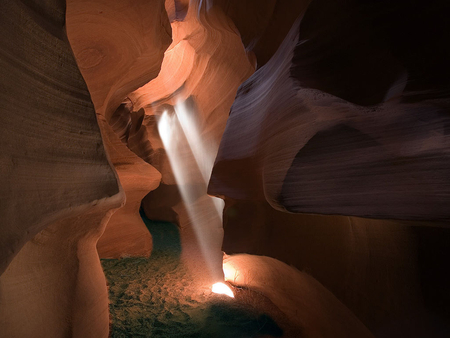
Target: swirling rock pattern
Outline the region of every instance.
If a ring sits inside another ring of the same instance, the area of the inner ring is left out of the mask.
[[[78,64],[91,94],[97,113],[104,115],[109,123],[111,116],[129,93],[156,77],[159,71],[164,52],[171,42],[170,34],[171,30],[163,0],[143,1],[106,1],[102,0],[90,1],[69,1],[67,3],[67,33]]]
[[[112,129],[106,122],[103,117],[99,117],[99,123],[104,133],[104,138],[107,150],[111,160],[117,172],[121,184],[126,194],[126,202],[124,206],[114,213],[109,221],[104,233],[97,244],[98,253],[101,258],[117,258],[134,256],[149,257],[152,250],[152,238],[139,215],[139,210],[142,198],[149,192],[157,188],[159,184],[161,175],[155,168],[138,157],[127,148],[119,139]]]
[[[253,70],[237,34],[233,29],[233,24],[220,12],[207,12],[204,5],[200,6],[194,2],[190,6],[186,17],[182,22],[172,22],[173,42],[166,52],[159,76],[154,80],[129,95],[136,114],[142,114],[141,110],[145,111],[145,116],[137,118],[141,121],[143,128],[137,129],[129,135],[129,148],[152,163],[158,163],[158,151],[162,146],[158,136],[155,131],[156,122],[155,118],[148,118],[154,115],[160,115],[164,109],[171,108],[179,101],[188,101],[192,103],[192,110],[199,116],[201,137],[208,143],[217,148],[226,120],[227,116],[238,86],[251,74]],[[162,163],[157,168],[162,172],[163,182],[174,185],[173,176],[163,168],[168,166]],[[152,144],[145,148],[141,148],[147,139]],[[147,132],[141,132],[147,128]]]
[[[184,250],[183,255],[187,263],[197,270],[202,261],[198,242],[195,237],[192,222],[178,193],[175,179],[157,130],[157,121],[164,110],[172,111],[179,102],[184,102],[190,114],[194,115],[197,121],[200,137],[206,146],[211,167],[228,115],[229,109],[234,99],[238,87],[254,70],[233,23],[217,8],[208,8],[204,2],[190,2],[188,11],[183,21],[172,21],[172,45],[167,49],[158,77],[128,95],[133,107],[131,115],[132,122],[127,143],[130,149],[154,166],[162,175],[162,185],[144,199],[143,204],[147,216],[156,219],[178,221],[181,229]],[[189,182],[186,182],[197,203],[208,203],[205,180],[197,168],[198,166],[190,152],[186,157],[188,162],[184,163],[184,170],[189,172]],[[213,253],[209,256],[215,257],[218,274],[221,274],[221,258],[220,243],[215,243]],[[198,216],[205,222],[214,223],[209,207],[205,207],[203,214]],[[221,228],[216,231],[221,238]],[[165,204],[165,208],[161,208],[161,204]]]
[[[302,40],[302,26],[298,20],[280,48],[270,61],[241,86],[232,108],[216,161],[209,189],[209,193],[237,199],[255,198],[265,199],[275,208],[292,212],[353,215],[370,217],[427,220],[449,218],[450,178],[448,171],[450,137],[446,131],[450,122],[448,115],[449,102],[435,91],[435,97],[419,100],[420,94],[407,91],[407,78],[402,75],[396,80],[383,78],[393,86],[389,89],[378,87],[383,94],[382,103],[368,107],[355,104],[320,90],[304,86],[300,65],[305,61],[301,47],[310,40]],[[320,82],[317,86],[325,88],[326,83]],[[350,88],[346,93],[353,95]],[[365,90],[372,91],[369,85]]]
[[[125,97],[131,92],[154,78],[159,72],[164,52],[171,40],[170,35],[171,29],[163,1],[132,1],[128,3],[97,0],[98,1],[68,1],[67,10],[67,30],[69,40],[79,66],[88,86],[98,116],[106,147],[126,195],[126,205],[112,217],[98,245],[99,254],[103,258],[115,258],[127,256],[149,256],[151,252],[152,240],[138,213],[140,202],[145,195],[159,185],[160,175],[155,168],[141,159],[129,150],[126,145],[130,130],[136,127],[131,115],[132,103]]]
[[[3,2],[0,17],[0,67],[2,71],[0,78],[0,172],[0,274],[0,337],[54,337],[70,335],[76,337],[106,337],[108,332],[107,297],[104,279],[95,246],[113,209],[118,208],[124,201],[123,192],[118,185],[116,176],[107,159],[89,93],[78,69],[64,32],[65,1],[8,1]]]
[[[449,279],[439,265],[448,260],[449,254],[440,243],[448,240],[450,175],[447,169],[449,162],[449,95],[447,59],[449,55],[448,45],[440,40],[448,35],[448,22],[440,14],[448,11],[447,3],[437,2],[422,14],[421,8],[402,1],[385,10],[384,3],[314,1],[297,21],[274,56],[240,87],[223,135],[208,192],[226,198],[224,248],[227,253],[248,253],[271,256],[309,272],[330,290],[374,332],[410,332],[414,336],[427,335],[440,337],[439,331],[445,320],[427,317],[431,308],[442,316],[448,315],[448,299],[444,285]],[[419,17],[429,24],[416,26]],[[419,38],[428,49],[422,50]]]

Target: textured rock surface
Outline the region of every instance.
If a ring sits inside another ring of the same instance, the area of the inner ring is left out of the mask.
[[[67,33],[78,64],[91,94],[97,113],[105,115],[107,121],[129,93],[156,77],[159,71],[164,52],[171,42],[170,35],[171,30],[163,0],[143,1],[108,1],[104,0],[86,1],[76,1],[68,0],[67,5]]]
[[[28,241],[0,278],[0,336],[13,338],[30,337],[108,337],[109,325],[108,298],[105,279],[96,249],[96,242],[101,235],[112,213],[109,206],[98,205],[78,216],[65,218],[52,224]]]
[[[67,33],[78,64],[90,91],[99,120],[107,151],[117,172],[126,195],[126,205],[112,217],[98,246],[100,256],[104,258],[116,258],[124,256],[150,256],[152,243],[151,237],[138,214],[141,199],[160,184],[160,174],[151,165],[143,161],[125,146],[132,122],[134,129],[136,121],[131,121],[130,101],[125,98],[131,92],[154,78],[159,72],[164,52],[171,40],[170,35],[171,29],[163,1],[129,1],[98,1],[68,1],[67,16]]]
[[[264,295],[276,305],[285,315],[290,322],[301,328],[301,337],[373,337],[369,330],[330,292],[308,274],[301,272],[275,259],[263,256],[243,255],[232,255],[224,258],[224,268],[226,280],[235,285],[257,291]]]
[[[227,198],[224,251],[268,255],[307,271],[334,294],[339,301],[312,278],[269,258],[242,256],[230,259],[244,270],[236,284],[258,289],[308,336],[371,336],[345,305],[378,336],[436,336],[449,311],[447,264],[450,253],[447,247],[450,189],[449,161],[448,42],[448,5],[438,0],[431,6],[409,2],[325,1],[227,1],[146,0],[132,1],[68,1],[66,29],[80,69],[90,91],[93,104],[73,57],[63,28],[65,8],[61,1],[5,1],[0,14],[0,69],[0,234],[0,337],[106,337],[108,333],[107,292],[95,245],[103,257],[149,256],[153,241],[138,214],[140,199],[149,192],[143,206],[149,217],[179,222],[183,248],[182,257],[198,282],[205,274],[199,256],[200,248],[188,209],[182,201],[156,125],[162,113],[184,102],[199,124],[199,135],[214,156],[222,140],[208,191]],[[187,151],[185,169],[190,175],[187,183],[195,206],[206,209],[198,216],[208,224],[213,208],[206,194],[205,176],[200,167],[211,169],[212,157],[200,166]],[[242,85],[228,117],[238,87],[258,66],[259,70]],[[213,244],[216,264],[221,258],[218,242]],[[285,212],[330,214],[328,215],[296,215]],[[379,218],[417,220],[413,222],[383,220]],[[133,284],[126,293],[136,296]],[[109,159],[103,150],[101,129]]]
[[[107,151],[116,170],[123,189],[126,194],[126,201],[125,205],[112,215],[104,232],[97,245],[98,253],[101,258],[117,258],[131,256],[136,256],[149,257],[152,249],[152,237],[142,221],[139,212],[141,201],[148,192],[154,190],[159,185],[161,174],[153,167],[138,157],[127,148],[120,140],[103,118],[99,116],[99,123],[103,131]]]
[[[249,253],[274,257],[308,272],[342,301],[377,335],[391,337],[407,332],[411,337],[443,337],[450,332],[445,323],[450,313],[445,285],[449,280],[443,266],[450,255],[443,245],[450,236],[448,229],[450,188],[449,161],[449,94],[447,58],[449,54],[448,45],[442,42],[442,36],[448,36],[447,21],[442,16],[448,6],[441,1],[421,12],[423,8],[400,2],[386,11],[383,3],[313,1],[301,20],[297,21],[275,55],[240,87],[224,132],[208,190],[211,194],[226,197],[224,251],[228,253]],[[336,214],[401,220],[364,219]],[[419,17],[428,24],[417,26],[415,20]],[[322,216],[291,213],[330,214]],[[428,47],[421,49],[418,39]]]
[[[133,109],[136,113],[142,108],[149,115],[160,115],[164,109],[168,109],[179,101],[184,101],[191,97],[201,123],[200,132],[202,138],[217,144],[220,140],[228,115],[229,109],[234,99],[237,88],[253,71],[238,35],[229,19],[219,11],[212,9],[207,13],[205,5],[192,2],[186,17],[182,22],[172,22],[172,43],[165,54],[160,73],[157,78],[129,95],[133,105]]]
[[[239,85],[254,71],[232,22],[220,11],[214,8],[208,9],[205,3],[192,2],[183,21],[172,21],[173,42],[166,52],[158,77],[129,95],[132,107],[131,120],[127,143],[130,149],[154,166],[162,175],[162,185],[144,200],[144,210],[149,218],[176,221],[180,224],[184,251],[183,258],[199,272],[199,264],[205,264],[201,254],[200,244],[196,239],[192,216],[188,216],[186,210],[190,208],[205,209],[196,218],[210,225],[220,219],[213,219],[211,213],[213,206],[206,194],[206,185],[204,175],[209,175],[230,108]],[[196,163],[192,153],[187,148],[183,155],[183,169],[188,177],[182,188],[188,187],[192,198],[188,207],[184,206],[176,187],[176,181],[158,132],[157,123],[161,115],[166,110],[172,112],[179,107],[180,102],[184,104],[188,112],[196,122],[200,138],[205,146],[204,163]],[[218,240],[223,234],[219,223],[213,232],[203,231],[202,236],[213,240],[205,242],[215,247],[209,256],[214,257],[216,269],[221,276],[221,258],[220,244]],[[199,167],[206,168],[206,172],[200,172]]]
[[[0,157],[1,172],[0,209],[1,220],[0,255],[0,272],[4,271],[9,262],[25,243],[49,224],[61,218],[75,215],[89,208],[92,203],[109,203],[108,198],[119,193],[115,175],[107,161],[89,94],[83,81],[63,32],[64,16],[64,4],[60,0],[40,5],[36,2],[7,1],[1,14],[0,24],[4,33],[0,39],[0,58],[2,73],[0,78],[1,92],[0,143],[2,151]]]
[[[405,60],[397,58],[395,62],[381,61],[399,70],[389,72],[377,86],[375,94],[370,78],[366,87],[359,81],[346,79],[332,87],[346,92],[331,91],[333,95],[327,93],[327,79],[334,76],[317,75],[315,89],[311,88],[312,75],[305,70],[309,54],[301,48],[313,42],[307,39],[309,31],[308,10],[304,18],[306,27],[298,21],[272,59],[241,86],[232,108],[216,161],[209,189],[210,193],[238,199],[265,199],[276,208],[287,211],[407,219],[449,219],[450,177],[448,170],[450,138],[447,131],[450,120],[448,116],[449,102],[441,93],[449,88],[442,85],[436,90],[430,84],[425,92],[426,80],[416,75],[411,80],[407,61],[400,67],[395,66]],[[366,102],[378,103],[369,107],[355,104],[343,99],[350,99],[355,95]],[[359,62],[347,72],[360,76]],[[412,86],[418,87],[418,83],[422,84],[421,92],[412,92]],[[339,58],[330,50],[332,62],[339,62]],[[372,94],[365,97],[358,94],[363,90]],[[350,21],[355,30],[359,25]],[[394,79],[390,74],[398,74]]]
[[[344,216],[310,215],[289,214],[275,210],[265,202],[245,201],[237,201],[226,206],[224,226],[225,232],[223,248],[226,253],[247,253],[273,257],[306,272],[319,281],[350,309],[367,326],[376,333],[382,326],[389,327],[396,322],[413,318],[424,313],[423,290],[425,284],[422,279],[427,273],[422,267],[445,261],[446,254],[438,249],[432,257],[418,259],[421,251],[435,251],[431,246],[421,244],[415,229],[424,224],[418,223],[368,219]],[[446,281],[444,271],[439,268],[433,268],[436,279]],[[437,281],[428,286],[441,293],[443,289]]]
[[[7,1],[2,3],[0,18],[0,67],[2,71],[0,78],[0,171],[0,273],[0,337],[107,337],[108,330],[107,296],[104,279],[95,246],[112,211],[123,203],[124,195],[117,182],[116,176],[107,159],[90,97],[64,33],[65,1]]]
[[[223,248],[226,253],[247,253],[273,257],[306,272],[326,287],[360,319],[376,336],[393,337],[407,333],[412,337],[445,337],[450,332],[450,328],[447,324],[450,300],[447,289],[450,278],[446,270],[446,262],[450,256],[450,250],[447,244],[450,239],[450,229],[443,224],[420,222],[367,219],[343,216],[289,214],[275,210],[265,202],[258,203],[254,201],[236,201],[226,207],[224,226],[225,231]]]

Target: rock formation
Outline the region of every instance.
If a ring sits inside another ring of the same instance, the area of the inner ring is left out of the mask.
[[[301,328],[301,337],[374,337],[366,327],[356,318],[354,314],[335,298],[333,294],[327,290],[311,276],[270,257],[240,254],[225,257],[224,262],[225,279],[237,286],[248,288],[264,294],[268,298],[279,308],[294,326]]]
[[[143,1],[130,1],[126,2],[98,0],[94,1],[76,1],[68,0],[67,5],[67,31],[69,40],[81,71],[90,91],[97,113],[105,116],[108,122],[113,114],[129,93],[150,81],[158,75],[164,53],[171,41],[171,30],[163,0]]]
[[[129,93],[156,77],[159,72],[164,52],[170,42],[170,27],[163,1],[131,1],[127,4],[120,1],[67,1],[67,34],[78,64],[89,89],[98,116],[107,151],[117,172],[126,195],[126,205],[113,215],[98,246],[100,256],[104,258],[117,258],[125,256],[150,256],[152,243],[151,237],[139,215],[140,200],[149,192],[159,185],[160,175],[154,168],[127,149],[126,144],[120,142],[121,131],[126,133],[131,122],[131,114],[121,104]]]
[[[449,157],[448,113],[450,105],[445,55],[449,55],[447,45],[442,43],[442,35],[449,36],[447,24],[440,14],[448,10],[443,1],[435,4],[422,13],[420,8],[403,2],[386,9],[382,3],[370,4],[361,1],[341,2],[313,1],[294,25],[277,52],[240,87],[224,132],[209,187],[209,193],[225,198],[227,202],[224,215],[224,251],[228,253],[249,253],[274,257],[308,272],[330,290],[374,332],[392,335],[396,330],[420,337],[423,333],[437,337],[448,309],[436,294],[443,296],[448,278],[440,266],[450,255],[441,243],[450,238],[448,205],[450,176],[447,169]],[[414,19],[419,17],[428,24],[417,26]],[[428,49],[423,51],[416,39],[424,42]],[[309,215],[293,213],[326,214],[330,216]]]
[[[128,95],[133,109],[132,118],[136,122],[130,130],[127,143],[130,149],[157,168],[162,173],[162,183],[160,187],[145,198],[142,205],[148,218],[177,221],[180,226],[184,260],[198,272],[203,260],[201,252],[201,243],[196,237],[192,217],[188,216],[188,208],[202,209],[200,220],[205,223],[215,223],[209,210],[213,207],[206,194],[206,184],[204,176],[209,177],[216,153],[229,111],[239,85],[254,71],[232,22],[219,10],[192,1],[183,21],[173,20],[172,25],[172,43],[166,51],[159,75],[152,81]],[[188,207],[179,194],[176,184],[185,184],[176,181],[157,128],[157,123],[164,111],[172,114],[182,103],[187,112],[195,120],[200,138],[206,147],[203,156],[204,163],[199,165],[186,147],[183,166],[183,171],[189,171],[187,181],[190,190],[194,192]],[[217,224],[217,234],[205,229],[202,235],[209,239],[205,245],[212,245],[216,264],[216,269],[221,276],[220,263],[222,258],[220,250],[221,232],[221,224]]]
[[[439,97],[429,98],[412,103],[412,99],[420,94],[407,91],[407,76],[401,70],[397,78],[386,79],[391,87],[380,88],[381,100],[376,105],[364,106],[350,102],[321,90],[302,85],[303,77],[309,78],[300,70],[305,58],[303,54],[302,26],[298,20],[277,52],[268,63],[242,85],[234,102],[216,162],[209,190],[212,194],[223,195],[235,199],[264,198],[275,208],[286,211],[404,219],[449,219],[448,203],[450,178],[446,169],[449,159],[449,139],[446,130],[450,121],[447,115],[448,102]],[[366,91],[373,93],[369,86]]]
[[[118,177],[126,195],[126,202],[124,206],[114,213],[109,221],[105,230],[97,245],[98,253],[101,258],[116,258],[132,256],[136,256],[149,257],[152,249],[152,240],[151,235],[140,217],[139,212],[141,201],[149,191],[156,189],[159,184],[161,175],[156,169],[138,157],[127,148],[119,139],[103,118],[99,117],[99,123],[103,132],[105,144],[112,163],[117,171]]]
[[[225,255],[225,278],[232,284],[260,293],[307,337],[362,337],[423,336],[438,337],[450,311],[446,267],[448,259],[450,183],[449,88],[448,4],[442,0],[427,4],[403,0],[393,3],[383,1],[205,0],[70,0],[65,1],[6,0],[0,14],[0,88],[0,337],[108,337],[107,285],[98,259],[151,255],[152,238],[138,213],[141,205],[148,218],[176,222],[180,230],[183,260],[200,282],[222,278],[221,236]],[[175,168],[160,128],[165,117],[173,121],[171,139],[176,140],[181,167]],[[181,120],[181,111],[195,124],[197,147],[193,146]],[[214,270],[208,275],[204,252],[206,246]],[[221,205],[208,194],[225,199],[222,230]],[[197,221],[206,225],[202,231],[194,226]]]
[[[99,337],[108,335],[107,295],[105,281],[95,247],[96,242],[113,210],[121,206],[125,195],[118,184],[116,175],[106,156],[89,93],[78,69],[64,32],[65,1],[5,1],[0,16],[0,60],[2,72],[0,79],[0,117],[0,165],[1,169],[0,210],[0,337],[37,337],[54,336]]]

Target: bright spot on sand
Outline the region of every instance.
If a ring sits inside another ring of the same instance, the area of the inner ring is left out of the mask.
[[[229,297],[234,298],[234,295],[232,291],[226,284],[219,282],[220,283],[215,283],[212,287],[212,291],[213,293],[222,294],[229,296]]]

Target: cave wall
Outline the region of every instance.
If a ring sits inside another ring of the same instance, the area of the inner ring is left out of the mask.
[[[448,23],[442,13],[448,12],[448,4],[438,1],[428,5],[406,2],[397,3],[353,1],[312,1],[305,12],[301,13],[277,51],[239,89],[222,138],[209,186],[208,192],[226,199],[223,250],[229,254],[246,253],[273,257],[292,265],[316,278],[354,312],[376,336],[393,337],[400,335],[442,337],[450,332],[446,320],[449,314],[448,294],[444,286],[449,280],[444,266],[450,255],[445,244],[449,239],[449,123],[448,45],[442,41],[448,37]]]
[[[65,9],[64,2],[56,1],[43,5],[33,2],[27,3],[8,1],[2,13],[2,38],[1,42],[3,72],[0,80],[2,87],[1,141],[2,151],[2,204],[1,271],[3,272],[20,247],[50,223],[62,217],[75,215],[95,202],[110,203],[112,196],[116,196],[116,202],[110,205],[120,205],[119,189],[115,174],[107,160],[89,93],[77,67],[63,30]]]
[[[333,39],[348,43],[345,60],[341,49],[333,48],[327,33],[342,24],[323,18],[323,30],[314,31],[310,24],[316,16],[314,2],[302,18],[297,21],[272,59],[241,86],[232,107],[219,150],[209,188],[210,193],[236,199],[265,199],[275,208],[292,212],[351,215],[378,218],[413,219],[422,220],[449,220],[449,134],[448,100],[442,93],[448,93],[448,83],[441,84],[440,73],[433,83],[428,77],[418,75],[419,64],[408,65],[409,58],[402,58],[403,54],[391,55],[391,60],[383,60],[375,51],[379,52],[382,48],[373,43],[366,51],[366,36],[361,34],[369,29],[359,31],[359,20],[347,21],[349,28]],[[318,66],[338,64],[328,72],[321,68],[314,71],[307,68],[317,51]],[[382,69],[375,70],[373,64],[379,67],[393,67],[398,70]],[[376,31],[380,39],[388,33]],[[427,65],[433,61],[424,58],[421,62]],[[363,69],[367,69],[367,78],[362,78]],[[353,9],[344,8],[344,14]],[[443,60],[440,67],[446,68]],[[322,56],[327,47],[327,55]],[[391,51],[386,47],[385,54]]]
[[[253,73],[254,69],[251,58],[246,52],[233,22],[216,7],[208,8],[204,2],[191,1],[181,20],[169,12],[173,9],[166,1],[166,8],[172,21],[172,43],[165,53],[160,72],[156,78],[128,95],[130,112],[128,132],[122,133],[124,141],[133,152],[156,168],[161,174],[161,185],[144,198],[142,205],[148,218],[175,222],[179,225],[182,245],[182,260],[195,274],[197,280],[207,280],[209,284],[223,278],[221,244],[223,233],[220,215],[216,215],[213,202],[206,192],[207,186],[205,176],[209,177],[230,108],[235,97],[238,86]],[[195,125],[204,149],[200,163],[194,156],[181,130],[174,138],[181,138],[180,150],[183,161],[183,171],[187,177],[185,183],[177,182],[158,130],[158,123],[163,113],[173,114],[176,109],[184,109]],[[179,188],[189,189],[188,201],[181,196]],[[117,120],[125,121],[121,112],[116,111]],[[127,122],[117,122],[117,126],[127,124]]]
[[[409,332],[414,338],[428,335],[439,337],[439,332],[445,328],[449,313],[447,288],[449,277],[445,267],[450,252],[446,244],[450,238],[450,232],[446,223],[438,223],[372,219],[346,216],[285,213],[274,209],[265,201],[240,200],[227,202],[224,215],[224,238],[223,249],[228,255],[243,253],[273,257],[294,267],[318,280],[352,311],[376,336],[395,336],[394,332]]]
[[[107,336],[109,323],[106,285],[95,246],[112,212],[124,203],[124,193],[117,180],[117,176],[106,155],[90,95],[76,64],[64,31],[65,13],[65,1],[8,1],[2,3],[0,22],[2,33],[0,39],[0,65],[2,72],[0,79],[0,145],[1,149],[0,162],[0,232],[0,336],[7,337]]]
[[[226,198],[224,252],[270,256],[304,271],[301,278],[322,291],[320,283],[334,294],[326,297],[341,310],[347,306],[376,336],[389,337],[407,332],[410,336],[436,336],[445,331],[445,318],[450,313],[445,266],[448,256],[449,152],[448,49],[447,4],[440,0],[426,6],[417,2],[311,1],[200,1],[67,1],[67,20],[63,1],[36,2],[7,0],[0,16],[0,25],[5,33],[0,38],[0,61],[2,68],[0,100],[1,191],[0,284],[0,337],[46,336],[104,337],[109,333],[106,285],[95,247],[103,257],[148,256],[151,252],[151,237],[138,215],[140,200],[149,218],[177,221],[181,227],[185,257],[188,262],[198,248],[185,207],[182,203],[156,127],[161,112],[186,99],[200,122],[201,135],[217,154],[208,193]],[[192,181],[199,201],[207,197],[206,184]],[[351,315],[361,332],[368,333]]]
[[[126,195],[126,205],[112,216],[98,244],[98,250],[101,258],[116,258],[134,256],[150,257],[152,247],[152,238],[138,212],[141,199],[149,192],[159,186],[161,175],[154,167],[129,150],[123,136],[127,133],[131,118],[131,111],[125,108],[128,94],[155,78],[159,73],[165,52],[171,41],[171,29],[163,0],[147,1],[130,1],[126,4],[122,1],[72,1],[67,1],[66,22],[67,35],[78,65],[90,92],[98,118],[106,149]]]

